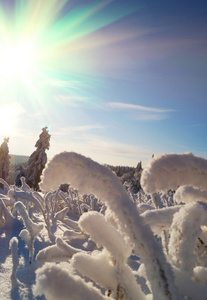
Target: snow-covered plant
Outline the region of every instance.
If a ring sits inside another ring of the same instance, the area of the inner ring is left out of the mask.
[[[9,184],[2,178],[0,178],[1,188],[1,194],[2,194],[6,195],[8,192],[9,188]]]
[[[43,228],[43,225],[34,223],[29,217],[25,207],[22,202],[19,202],[19,201],[15,203],[15,211],[16,209],[22,218],[26,229],[23,229],[20,233],[20,237],[24,240],[26,244],[29,249],[29,261],[31,265],[33,257],[34,249],[34,242],[36,237],[40,232]]]
[[[0,227],[7,225],[7,226],[11,226],[14,219],[13,218],[10,212],[7,208],[3,200],[3,199],[0,198]]]
[[[33,210],[39,211],[43,213],[44,211],[44,209],[41,202],[39,201],[41,197],[37,197],[37,194],[33,193],[31,189],[28,190],[30,191],[25,191],[14,186],[10,188],[10,189],[8,192],[8,196],[15,202],[21,201],[26,207],[29,211],[29,208],[32,206],[29,204],[33,204]]]
[[[12,284],[12,288],[13,288],[18,285],[19,282],[18,281],[16,277],[16,272],[19,265],[18,250],[18,241],[17,237],[14,237],[10,240],[9,247],[11,249],[12,257],[12,262],[13,264],[11,278]]]
[[[177,203],[187,204],[178,207],[177,213],[175,208],[168,208],[167,214],[169,218],[168,225],[169,229],[167,258],[173,267],[176,285],[178,286],[180,294],[188,299],[197,299],[206,300],[207,287],[201,284],[206,284],[205,278],[207,269],[207,245],[202,239],[207,222],[207,159],[197,157],[190,153],[185,154],[167,154],[155,157],[150,161],[148,167],[143,171],[141,181],[142,186],[145,192],[152,194],[157,191],[164,192],[170,189],[176,190],[174,198]],[[151,211],[143,214],[146,222],[151,223],[151,226],[156,224],[156,220],[153,220],[152,216],[157,214],[161,216],[167,211],[162,209],[157,212]],[[204,262],[204,267],[199,265]]]
[[[79,223],[81,229],[88,234],[89,234],[99,247],[104,247],[103,250],[97,251],[98,250],[93,251],[90,255],[86,253],[79,253],[74,255],[72,263],[75,268],[84,276],[88,277],[106,290],[108,295],[115,299],[146,299],[140,287],[137,284],[131,269],[127,264],[127,260],[130,255],[132,248],[126,242],[120,232],[116,230],[113,226],[106,221],[105,217],[97,212],[91,212],[81,216]],[[88,268],[89,264],[91,268]]]
[[[169,264],[167,262],[161,247],[155,238],[148,225],[144,224],[143,220],[139,215],[136,205],[129,197],[117,176],[107,168],[98,164],[90,159],[72,152],[65,152],[55,156],[49,163],[43,173],[43,179],[40,186],[43,190],[48,190],[56,188],[63,182],[69,182],[80,190],[80,192],[88,194],[93,193],[103,202],[105,202],[113,213],[117,228],[124,239],[129,246],[134,249],[134,253],[139,256],[145,265],[147,276],[153,295],[154,299],[160,300],[173,299],[180,299],[174,283],[172,271]],[[123,280],[120,277],[120,286]],[[95,226],[93,231],[96,231]]]
[[[67,261],[76,253],[82,251],[69,245],[60,238],[57,238],[56,240],[56,244],[54,245],[49,246],[39,251],[36,257],[37,262],[41,265],[42,264],[43,264],[46,262],[58,262]]]
[[[73,274],[66,269],[62,267],[62,268],[56,265],[47,263],[41,268],[36,271],[37,279],[36,284],[33,288],[34,293],[36,296],[44,294],[48,300],[81,300],[85,299],[96,300],[109,300],[112,298],[103,296],[100,291],[91,284],[87,282],[78,276]]]
[[[173,206],[171,207],[167,207],[160,209],[149,209],[149,207],[147,207],[147,210],[141,214],[142,218],[143,218],[145,223],[149,225],[155,234],[160,235],[161,235],[162,231],[170,228],[173,220],[174,215],[181,209],[181,206]]]
[[[152,194],[156,192],[161,191],[165,192],[170,189],[175,190],[180,186],[188,185],[202,190],[206,190],[207,188],[206,184],[207,180],[207,159],[195,156],[191,153],[187,153],[185,154],[166,154],[159,156],[154,156],[150,161],[148,165],[144,170],[142,174],[141,183],[142,187],[146,193]]]
[[[193,186],[180,186],[176,191],[176,192],[174,196],[176,202],[179,203],[188,203],[194,201],[198,201],[202,202],[207,203],[207,190],[203,190],[196,188],[191,187]]]
[[[207,206],[205,203],[205,208],[196,202],[191,202],[180,209],[175,215],[170,229],[169,252],[170,259],[173,265],[186,273],[191,277],[193,273],[193,269],[197,266],[197,255],[194,251],[196,240],[200,235],[202,231],[201,228],[202,225],[207,225]]]
[[[99,200],[100,199],[98,199],[92,194],[88,195],[83,195],[83,202],[85,202],[89,207],[89,209],[87,210],[100,211],[100,209],[102,205]]]
[[[69,209],[70,208],[66,207],[64,208],[55,214],[53,221],[54,219],[54,221],[61,220],[62,221],[65,217],[69,210]]]

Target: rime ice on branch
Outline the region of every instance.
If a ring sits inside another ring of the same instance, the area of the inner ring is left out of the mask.
[[[20,236],[25,242],[29,249],[29,259],[31,265],[33,257],[34,249],[34,241],[36,237],[43,228],[43,225],[34,223],[29,217],[26,210],[25,206],[20,202],[17,202],[15,205],[15,210],[17,210],[22,218],[24,222],[26,229],[24,229],[20,232]]]
[[[12,288],[13,288],[18,285],[18,281],[16,277],[16,272],[19,265],[18,250],[18,239],[15,237],[14,237],[10,240],[9,247],[11,250],[12,255],[12,259],[13,265],[11,278],[12,282]]]
[[[152,232],[148,226],[144,224],[142,219],[139,215],[135,203],[129,197],[117,176],[112,173],[109,169],[81,155],[71,152],[63,152],[56,156],[48,164],[43,173],[42,181],[40,187],[44,190],[56,189],[62,182],[69,182],[83,193],[89,194],[93,193],[102,201],[106,202],[109,207],[113,212],[119,229],[127,241],[135,249],[135,253],[141,258],[145,265],[148,279],[150,283],[154,299],[160,300],[173,299],[179,299],[174,283],[172,272],[169,264],[167,263],[161,247],[155,239]]]
[[[36,271],[37,277],[37,284],[33,287],[33,291],[36,296],[44,294],[47,300],[75,300],[73,299],[80,300],[86,299],[95,300],[110,300],[111,298],[103,296],[100,291],[96,288],[90,283],[86,283],[83,279],[76,275],[70,273],[65,269],[57,266],[53,264],[46,263],[44,266]]]
[[[175,190],[180,186],[186,185],[201,189],[202,190],[206,190],[207,174],[207,159],[197,157],[190,153],[185,154],[165,154],[160,156],[156,156],[151,159],[148,165],[144,170],[142,174],[141,181],[141,185],[145,192],[152,194],[156,192],[161,191],[165,192],[170,189]]]

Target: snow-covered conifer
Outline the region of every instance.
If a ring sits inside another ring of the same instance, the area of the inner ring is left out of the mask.
[[[47,161],[47,155],[45,151],[49,150],[50,144],[50,135],[47,127],[43,127],[45,128],[42,128],[42,132],[39,136],[39,140],[36,142],[35,147],[37,148],[30,156],[28,162],[28,166],[26,172],[26,181],[28,185],[36,190],[39,190],[39,187],[40,177]]]
[[[9,173],[10,157],[9,154],[9,150],[8,146],[9,138],[4,137],[4,142],[3,142],[0,147],[0,178],[3,178],[5,181],[8,177]]]

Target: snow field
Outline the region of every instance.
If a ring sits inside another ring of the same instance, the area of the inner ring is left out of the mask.
[[[147,299],[160,300],[184,299],[195,300],[206,300],[207,288],[207,226],[206,181],[207,167],[206,160],[189,154],[166,154],[152,159],[142,173],[141,182],[143,189],[136,195],[129,195],[117,176],[107,168],[81,155],[71,152],[64,152],[55,156],[47,165],[43,173],[41,184],[42,193],[35,192],[27,186],[22,178],[22,187],[9,186],[2,180],[4,187],[0,196],[0,281],[6,288],[0,290],[1,299],[39,299],[69,299],[73,300],[92,299],[143,300]],[[70,183],[70,190],[65,194],[57,188],[66,182]]]

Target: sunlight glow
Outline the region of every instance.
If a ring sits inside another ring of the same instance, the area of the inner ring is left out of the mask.
[[[81,81],[87,79],[93,69],[90,65],[90,48],[96,46],[96,38],[92,35],[98,30],[133,12],[129,9],[112,10],[110,14],[107,13],[107,8],[114,1],[108,0],[100,0],[89,3],[84,6],[78,5],[76,1],[58,0],[45,1],[39,0],[33,1],[13,0],[9,0],[0,3],[0,78],[1,82],[0,91],[0,96],[17,86],[27,90],[28,94],[33,94],[36,101],[40,101],[46,97],[43,96],[45,89],[47,93],[54,86],[43,85],[42,82],[74,82],[80,75]],[[70,89],[66,88],[65,93],[74,94],[76,92]],[[99,42],[97,42],[97,47],[100,47]],[[89,40],[85,37],[91,36]]]
[[[14,134],[16,125],[17,123],[18,116],[23,114],[25,111],[23,107],[19,104],[15,102],[9,105],[2,106],[1,108],[0,127],[0,135],[6,136],[5,137],[9,135]]]
[[[10,134],[13,126],[14,124],[14,120],[13,115],[14,117],[14,112],[13,110],[12,112],[10,107],[3,107],[1,110],[0,127],[0,134],[5,136]]]
[[[114,41],[118,42],[123,37],[112,39],[99,33],[105,27],[131,13],[135,9],[128,6],[126,10],[122,8],[115,9],[112,0],[95,0],[90,1],[86,4],[82,5],[76,0],[52,0],[48,1],[38,0],[34,1],[16,0],[0,1],[0,101],[4,101],[4,103],[19,102],[27,109],[34,110],[38,114],[46,116],[49,124],[52,123],[50,111],[55,110],[55,106],[60,98],[64,99],[66,105],[71,104],[76,107],[83,102],[90,106],[94,105],[93,98],[93,88],[102,85],[103,79],[99,79],[100,75],[97,66],[96,52]],[[1,110],[0,131],[15,133],[15,124],[10,112],[6,108],[3,114]],[[106,63],[100,59],[101,65]],[[57,109],[56,114],[60,113]]]
[[[23,79],[29,77],[30,79],[35,70],[36,65],[35,64],[35,58],[36,60],[34,48],[32,45],[23,42],[16,45],[15,44],[2,46],[0,48],[0,58],[1,72],[1,76],[2,78],[6,78],[7,80],[14,79],[18,78],[19,76]]]

